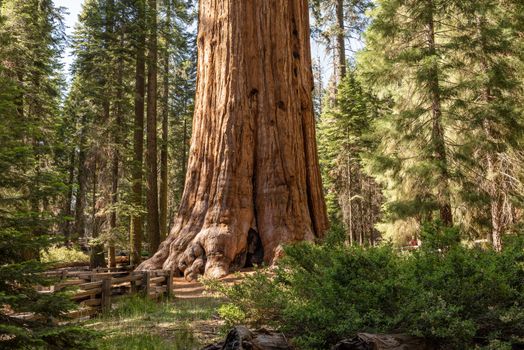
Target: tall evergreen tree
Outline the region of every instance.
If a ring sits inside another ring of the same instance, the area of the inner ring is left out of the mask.
[[[37,292],[35,285],[48,285],[52,282],[41,273],[48,267],[39,261],[39,253],[49,247],[52,242],[53,227],[57,226],[60,218],[53,214],[53,207],[58,204],[65,189],[64,174],[59,171],[60,152],[63,147],[59,138],[61,116],[59,111],[62,83],[59,60],[64,38],[61,11],[54,6],[52,1],[27,1],[11,0],[0,3],[0,217],[0,328],[1,348],[17,349],[24,348],[87,348],[88,344],[84,331],[54,327],[48,320],[74,307],[64,293],[46,294]],[[12,316],[20,312],[30,312],[36,316],[34,322]]]
[[[445,22],[448,9],[446,1],[431,0],[422,2],[406,0],[398,1],[382,0],[375,11],[372,24],[367,33],[367,46],[360,59],[364,77],[380,96],[390,96],[393,100],[393,108],[390,113],[380,120],[377,126],[377,134],[382,140],[376,159],[376,172],[388,175],[384,179],[384,184],[388,190],[388,205],[393,219],[414,217],[420,221],[432,219],[434,211],[438,211],[440,220],[448,226],[452,223],[449,152],[445,129],[448,117],[444,108],[447,97],[445,81],[448,73],[442,57],[447,49],[444,44],[446,39]]]
[[[157,9],[157,4],[156,0],[148,0],[147,5],[147,27],[148,29],[147,42],[148,53],[147,58],[147,113],[146,122],[147,142],[146,153],[146,198],[147,220],[147,231],[149,247],[151,253],[156,251],[160,243],[159,211],[158,194],[158,170],[157,137],[157,92],[158,40]]]
[[[377,237],[374,225],[380,220],[380,210],[382,201],[380,188],[373,178],[366,174],[364,167],[365,154],[373,151],[374,144],[368,135],[371,131],[373,120],[376,116],[373,100],[369,95],[365,93],[355,76],[351,69],[338,87],[336,107],[325,109],[321,116],[318,126],[319,134],[319,153],[328,208],[331,222],[335,223],[342,222],[347,232],[347,241],[351,244],[374,244]]]
[[[135,57],[135,83],[134,112],[133,143],[132,184],[132,197],[133,211],[131,219],[130,236],[130,261],[132,265],[136,265],[140,262],[143,231],[142,197],[143,191],[143,160],[144,132],[145,88],[145,6],[144,0],[137,0],[134,2],[137,27],[134,27]]]
[[[512,21],[520,9],[517,4],[488,0],[482,0],[473,4],[456,2],[454,11],[461,15],[455,18],[453,35],[450,40],[450,45],[454,52],[449,61],[455,72],[451,77],[454,84],[454,100],[450,107],[453,114],[461,117],[458,124],[463,131],[458,139],[463,146],[460,150],[460,160],[462,172],[462,199],[472,208],[479,207],[480,218],[473,215],[472,221],[478,225],[483,221],[482,216],[488,213],[487,218],[490,223],[488,237],[496,250],[500,250],[502,245],[501,236],[516,220],[515,205],[519,206],[522,187],[518,179],[523,159],[519,151],[524,129],[522,106],[522,82],[518,71],[523,63],[519,45],[523,39],[519,37],[519,20]]]

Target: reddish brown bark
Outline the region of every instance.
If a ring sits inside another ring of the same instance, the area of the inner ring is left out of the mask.
[[[185,187],[180,209],[170,234],[153,257],[140,265],[139,269],[172,269],[192,279],[203,273],[210,277],[220,277],[232,270],[263,260],[269,264],[280,254],[281,244],[321,237],[328,225],[317,157],[312,99],[313,83],[310,58],[308,5],[306,0],[224,1],[201,0],[199,4],[198,78],[192,141]]]

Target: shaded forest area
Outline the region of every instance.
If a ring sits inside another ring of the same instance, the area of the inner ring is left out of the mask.
[[[73,308],[66,291],[48,295],[37,292],[33,286],[53,283],[40,273],[59,263],[87,262],[92,268],[122,264],[143,269],[166,269],[194,281],[201,275],[219,278],[242,268],[273,263],[285,255],[279,279],[256,275],[238,290],[218,288],[233,304],[222,309],[221,315],[231,326],[238,322],[272,326],[296,338],[299,348],[325,348],[359,331],[390,331],[398,328],[439,342],[460,333],[456,341],[444,342],[449,349],[500,341],[507,345],[523,334],[521,265],[524,204],[524,3],[516,0],[270,0],[263,2],[160,0],[85,0],[72,35],[67,36],[63,20],[67,9],[57,7],[52,0],[0,0],[0,306],[0,341],[13,346],[63,348],[83,346],[93,334],[82,326],[57,327],[47,322],[26,323],[12,316],[14,312],[33,312],[49,320]],[[358,297],[340,292],[347,286],[358,289],[346,269],[355,270],[354,279],[381,277]],[[449,297],[445,275],[470,292],[478,283],[478,294]],[[404,297],[386,305],[370,296],[386,287]],[[64,72],[63,54],[69,46],[74,58],[69,72]],[[329,330],[346,314],[352,326]],[[427,305],[436,305],[427,318],[417,318]],[[318,247],[310,245],[285,246],[302,240],[320,243]],[[421,281],[410,269],[419,271],[436,283]],[[298,334],[303,324],[320,328]],[[268,302],[277,302],[281,310],[267,309]],[[404,319],[389,319],[392,309]],[[466,266],[477,281],[467,280]],[[413,289],[397,286],[399,278]],[[345,314],[334,312],[342,304]]]

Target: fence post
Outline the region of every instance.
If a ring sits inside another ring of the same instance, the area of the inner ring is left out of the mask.
[[[170,298],[174,296],[173,289],[173,279],[174,275],[173,270],[169,270],[167,275],[166,278],[166,289],[167,297]]]
[[[142,282],[145,293],[146,298],[149,298],[150,290],[150,286],[151,272],[149,271],[144,271],[143,280]]]
[[[102,312],[105,312],[110,310],[111,306],[111,294],[112,278],[110,277],[108,278],[104,278],[102,281],[101,303]]]
[[[130,284],[130,292],[131,294],[135,294],[137,291],[137,287],[135,278],[135,274],[134,272],[130,272],[131,279]]]

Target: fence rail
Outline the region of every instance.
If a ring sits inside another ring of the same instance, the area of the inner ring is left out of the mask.
[[[52,293],[66,288],[70,288],[74,287],[78,288],[71,297],[71,300],[79,304],[79,309],[64,315],[64,318],[79,318],[88,317],[97,313],[110,310],[113,302],[127,295],[142,293],[145,297],[156,299],[164,295],[168,297],[173,296],[173,271],[155,270],[153,271],[128,271],[106,272],[78,271],[57,271],[47,272],[46,275],[60,278],[58,283],[48,288],[40,288],[39,293]]]

